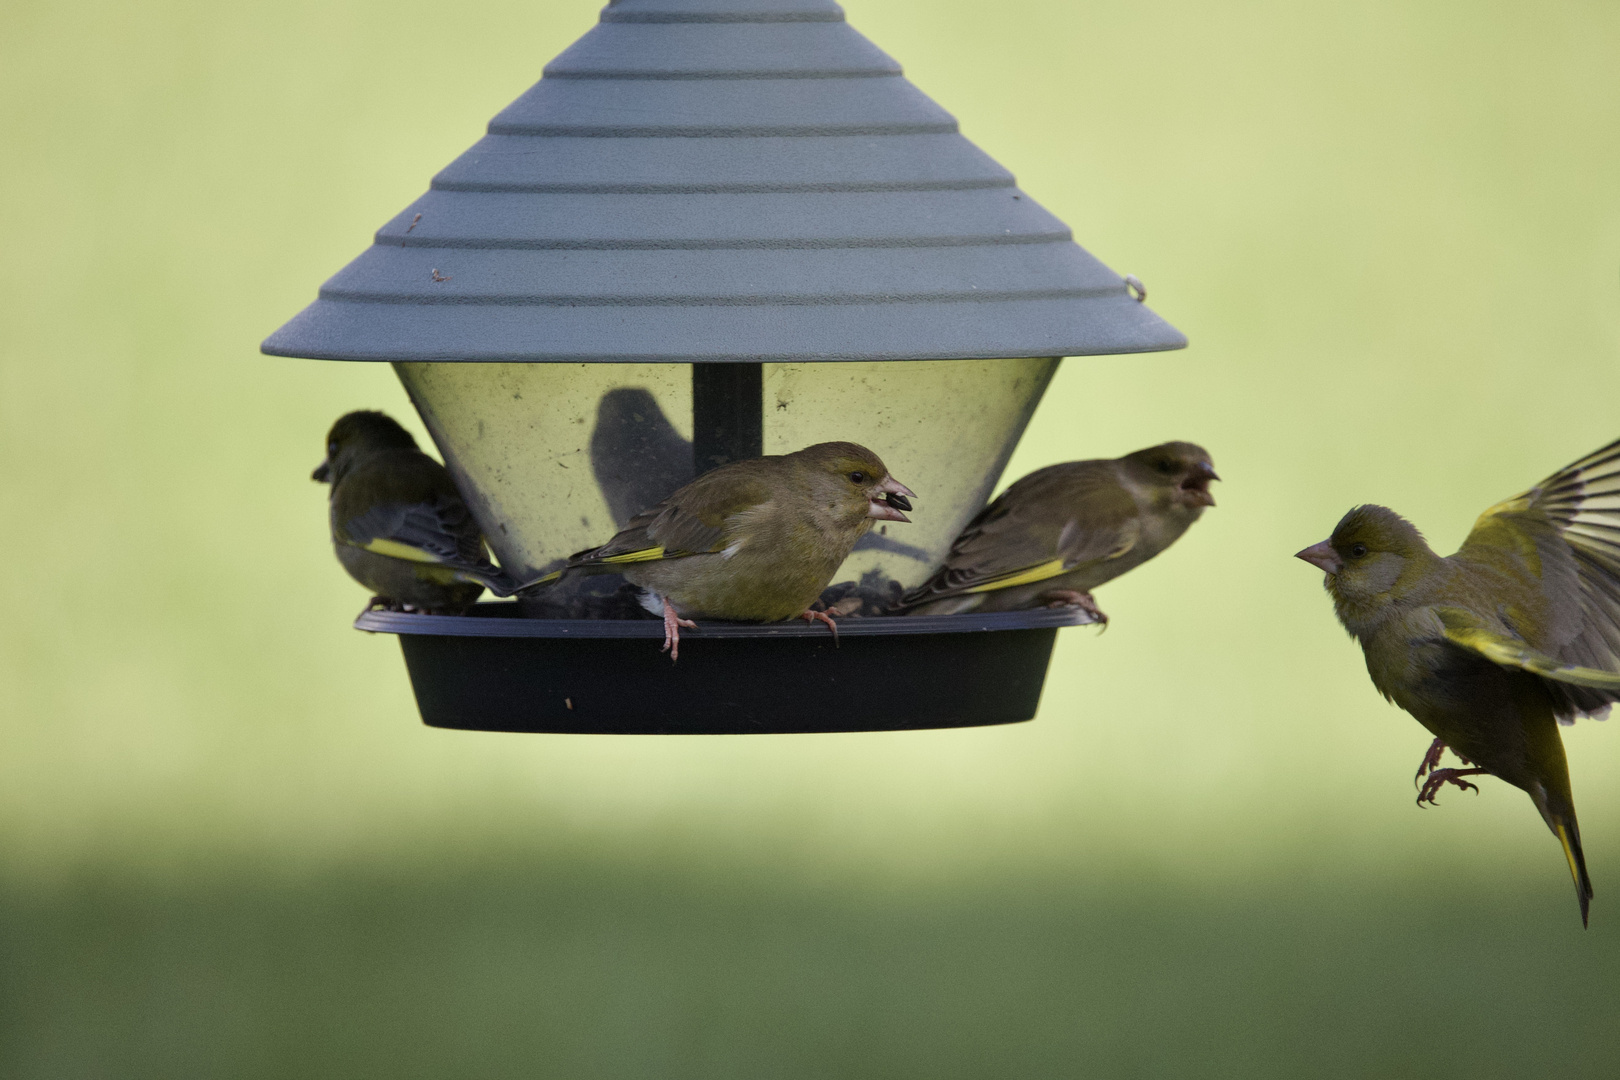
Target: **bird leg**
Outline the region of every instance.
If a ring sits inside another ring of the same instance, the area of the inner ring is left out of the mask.
[[[838,631],[836,621],[825,612],[806,609],[800,616],[809,623],[824,622],[831,630],[836,648],[838,641]]]
[[[1109,618],[1099,608],[1090,593],[1073,590],[1055,589],[1041,594],[1038,598],[1048,608],[1078,607],[1092,617],[1094,621],[1106,626]]]
[[[1420,786],[1425,775],[1438,767],[1443,754],[1448,748],[1447,744],[1440,738],[1435,738],[1421,762],[1414,779],[1414,786]],[[1474,764],[1453,749],[1453,753],[1465,766]]]
[[[1416,802],[1421,808],[1426,804],[1437,805],[1436,796],[1442,787],[1448,783],[1453,784],[1461,789],[1478,791],[1478,787],[1460,778],[1471,775],[1488,774],[1489,770],[1481,768],[1460,769],[1444,768],[1434,770],[1424,782]]]
[[[1435,738],[1425,754],[1416,773],[1413,784],[1418,787],[1427,773],[1438,768],[1446,746],[1443,740],[1439,738]]]
[[[681,618],[666,597],[663,607],[663,618],[665,633],[664,645],[661,650],[670,652],[672,663],[678,661],[679,627],[694,629],[698,626],[694,621]]]

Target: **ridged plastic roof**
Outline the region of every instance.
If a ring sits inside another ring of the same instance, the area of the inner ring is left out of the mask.
[[[377,231],[374,245],[327,282],[316,301],[262,344],[266,354],[344,360],[469,361],[792,361],[1055,356],[1164,350],[1186,345],[1182,335],[1130,296],[1121,278],[1073,242],[1069,228],[1017,188],[1012,175],[959,134],[955,119],[903,78],[898,64],[848,25],[831,0],[618,0],[603,11],[600,23],[544,68],[544,78],[494,118],[485,137],[436,176],[429,191]]]

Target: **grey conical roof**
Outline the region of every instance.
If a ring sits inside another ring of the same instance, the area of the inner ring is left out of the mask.
[[[959,134],[953,118],[901,76],[899,65],[848,25],[831,0],[619,0],[602,11],[601,22],[546,67],[543,79],[495,117],[486,136],[434,178],[431,189],[378,231],[374,244],[324,285],[317,300],[263,343],[265,353],[325,359],[543,361],[866,360],[1074,355],[1162,350],[1186,344],[1180,333],[1129,297],[1121,278],[1074,243],[1068,228],[1017,188],[1013,176]]]

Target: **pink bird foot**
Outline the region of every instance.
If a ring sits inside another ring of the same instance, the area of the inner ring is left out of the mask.
[[[1425,781],[1417,798],[1417,803],[1421,808],[1426,804],[1437,805],[1436,796],[1442,787],[1449,782],[1461,789],[1478,791],[1477,786],[1460,778],[1472,775],[1488,774],[1488,770],[1481,768],[1460,769],[1444,768],[1433,770]]]
[[[1414,786],[1420,786],[1426,774],[1438,768],[1443,754],[1447,746],[1441,738],[1435,738],[1422,759],[1414,779]]]
[[[1041,594],[1038,599],[1049,608],[1077,607],[1089,614],[1094,621],[1106,627],[1109,619],[1096,604],[1091,594],[1074,590],[1054,589]]]
[[[666,598],[663,617],[665,633],[664,643],[661,651],[668,651],[671,656],[672,663],[678,661],[679,633],[679,627],[694,629],[698,626],[694,621],[681,618]]]
[[[1426,774],[1438,768],[1443,754],[1449,748],[1442,739],[1436,737],[1421,762],[1414,779],[1414,786],[1420,786]],[[1465,765],[1473,765],[1471,761],[1459,754],[1453,748],[1452,753]]]
[[[835,648],[838,643],[838,629],[835,620],[825,612],[806,609],[800,616],[810,624],[818,621],[826,624],[832,632]]]

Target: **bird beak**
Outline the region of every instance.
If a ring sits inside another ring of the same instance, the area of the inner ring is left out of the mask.
[[[913,509],[909,499],[916,497],[915,493],[891,477],[887,477],[874,488],[873,494],[869,496],[869,517],[882,520],[889,520],[905,522],[911,521],[900,511]]]
[[[1327,540],[1296,553],[1295,557],[1312,564],[1330,575],[1335,575],[1343,569],[1343,561]]]
[[[1188,506],[1215,506],[1215,501],[1208,489],[1209,483],[1220,479],[1208,462],[1200,462],[1193,467],[1190,475],[1181,485],[1183,500]]]
[[[324,459],[311,474],[311,479],[318,482],[328,482],[330,478],[330,462]]]

